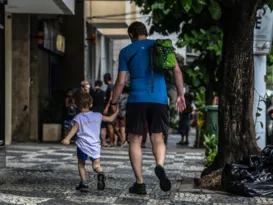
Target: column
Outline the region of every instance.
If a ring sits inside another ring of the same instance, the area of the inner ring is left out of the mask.
[[[12,15],[8,13],[5,16],[5,144],[7,145],[11,144],[12,140]]]
[[[0,149],[0,168],[4,168],[6,166],[5,143],[5,29],[4,31],[5,25],[5,6],[3,2],[4,1],[0,1],[0,100]]]
[[[100,52],[101,50],[100,66],[100,75],[101,73],[100,79],[103,80],[103,77],[106,72],[107,74],[107,72],[109,68],[105,67],[107,66],[106,60],[106,56],[105,41],[105,36],[103,35],[101,35],[101,39],[100,44],[101,49]]]
[[[0,103],[0,146],[5,144],[5,6],[3,2],[4,1],[0,1],[0,100],[1,98]]]

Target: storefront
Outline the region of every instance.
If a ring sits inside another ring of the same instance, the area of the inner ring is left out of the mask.
[[[5,29],[4,31],[5,25],[5,2],[4,0],[0,0],[0,100],[0,149],[0,168],[6,167],[5,166],[5,99],[5,50]]]
[[[75,12],[75,0],[29,0],[25,1],[19,0],[0,0],[0,92],[0,168],[6,165],[3,162],[4,157],[3,151],[5,146],[11,144],[12,140],[38,140],[37,127],[38,121],[36,116],[38,111],[38,107],[39,87],[40,83],[38,77],[38,70],[42,70],[42,65],[50,65],[49,61],[54,63],[57,61],[50,58],[38,51],[38,37],[36,40],[36,35],[39,29],[36,27],[34,32],[32,23],[34,18],[41,19],[45,16],[56,19],[60,16],[67,15],[73,15]],[[65,52],[65,39],[58,28],[53,26],[54,30],[49,28],[43,39],[45,42],[44,49],[48,56],[63,56]],[[55,83],[50,83],[47,79],[47,85],[52,84],[57,87],[56,80],[50,80]],[[42,55],[45,57],[47,62],[40,61]]]

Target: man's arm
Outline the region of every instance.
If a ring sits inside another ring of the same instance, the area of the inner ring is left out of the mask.
[[[180,68],[179,67],[179,66],[176,62],[176,66],[173,70],[173,74],[175,79],[176,89],[177,87],[177,92],[178,96],[184,96],[184,89],[183,76]]]
[[[122,92],[125,85],[126,79],[126,71],[120,71],[119,70],[118,75],[115,85],[112,99],[112,103],[117,103],[118,100]]]
[[[107,111],[109,109],[110,105],[113,95],[113,90],[110,92],[110,96],[105,108]]]

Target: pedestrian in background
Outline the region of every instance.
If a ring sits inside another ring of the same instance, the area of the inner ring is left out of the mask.
[[[91,90],[91,96],[93,100],[93,105],[91,109],[91,111],[95,112],[99,112],[99,113],[103,114],[104,110],[105,103],[106,97],[105,91],[102,90],[102,86],[103,84],[101,80],[97,80],[96,82],[95,80],[95,85],[94,89]],[[103,147],[107,147],[109,146],[106,140],[107,128],[106,130],[107,124],[104,122],[102,122],[101,125],[101,129],[100,133],[101,137],[101,143]]]
[[[111,74],[110,73],[106,73],[104,76],[104,82],[107,86],[106,94],[105,105],[104,111],[103,114],[108,116],[113,114],[113,111],[110,105],[110,103],[112,99],[114,86],[112,80]],[[107,124],[108,134],[110,139],[110,143],[109,147],[115,147],[115,132],[114,128],[115,124],[115,121],[112,122],[108,123]]]

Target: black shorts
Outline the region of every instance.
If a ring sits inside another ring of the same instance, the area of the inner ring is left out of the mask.
[[[141,135],[142,135],[145,129],[145,124],[147,120],[149,132],[152,133],[159,133],[163,132],[164,133],[168,130],[169,120],[168,105],[161,104],[157,103],[127,103],[126,110],[126,132],[130,134]]]

